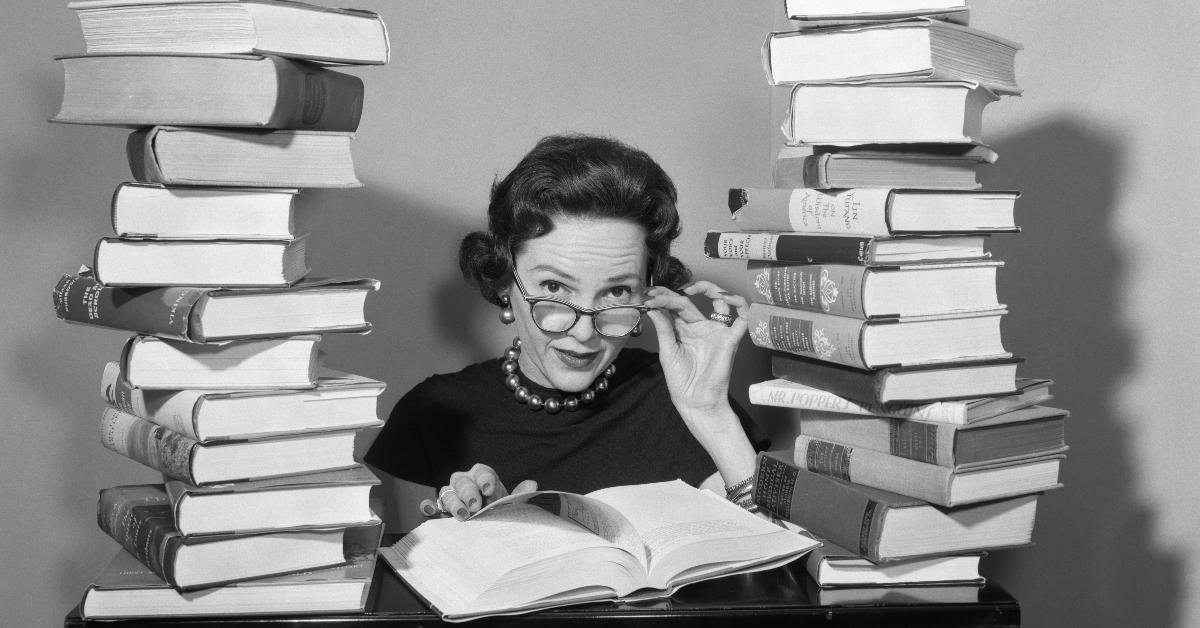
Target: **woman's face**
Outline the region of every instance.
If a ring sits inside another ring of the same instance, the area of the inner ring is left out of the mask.
[[[640,303],[646,284],[648,261],[644,229],[630,221],[609,218],[589,219],[563,217],[555,220],[553,230],[542,236],[526,241],[516,254],[514,268],[529,296],[552,296],[584,308],[592,308],[621,303]],[[547,333],[538,328],[532,319],[529,307],[514,282],[507,291],[516,317],[516,325],[522,344],[519,366],[522,378],[566,392],[579,392],[588,387],[615,358],[628,339],[603,336],[596,332],[591,316],[581,316],[571,329],[560,333]]]

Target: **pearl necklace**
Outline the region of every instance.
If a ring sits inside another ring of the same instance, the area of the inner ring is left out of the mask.
[[[507,376],[505,380],[506,387],[513,392],[516,400],[536,411],[544,408],[549,414],[557,414],[560,410],[575,411],[581,406],[594,402],[596,394],[608,390],[608,379],[615,373],[615,365],[610,364],[590,387],[575,395],[569,395],[565,397],[549,396],[544,399],[539,395],[532,393],[522,383],[518,369],[518,360],[521,354],[521,341],[519,337],[514,339],[512,345],[505,351],[501,369]]]

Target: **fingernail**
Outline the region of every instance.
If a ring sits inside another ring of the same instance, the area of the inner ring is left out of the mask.
[[[436,509],[430,504],[424,504],[421,508],[424,515],[427,516],[432,516],[436,513]]]
[[[475,508],[479,501],[478,498],[473,497],[468,500],[468,507],[471,508]]]
[[[725,296],[731,296],[731,293],[728,292],[723,290],[719,290],[721,291],[718,291],[718,294]]]
[[[466,508],[459,508],[455,513],[458,518],[465,521],[469,517],[469,513]]]
[[[481,490],[485,496],[492,496],[493,485],[490,482],[486,482],[481,486]]]

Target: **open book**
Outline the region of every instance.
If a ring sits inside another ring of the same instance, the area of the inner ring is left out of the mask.
[[[678,481],[606,488],[584,495],[552,491],[542,491],[509,496],[490,504],[464,523],[453,519],[428,520],[381,553],[389,565],[447,621],[463,621],[491,615],[512,614],[589,601],[665,597],[684,585],[724,575],[770,568],[787,563],[820,544],[812,539],[784,529],[750,513],[712,493]]]

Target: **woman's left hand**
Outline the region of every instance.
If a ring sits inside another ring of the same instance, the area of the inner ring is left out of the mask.
[[[647,306],[654,308],[647,313],[654,323],[658,340],[660,358],[672,399],[682,416],[710,414],[728,406],[728,390],[734,355],[741,339],[746,334],[747,324],[743,316],[748,305],[745,297],[727,292],[710,281],[697,281],[682,287],[682,295],[664,287],[647,288]],[[715,318],[732,317],[732,322],[727,324],[704,315],[687,296],[701,294],[711,300]]]

